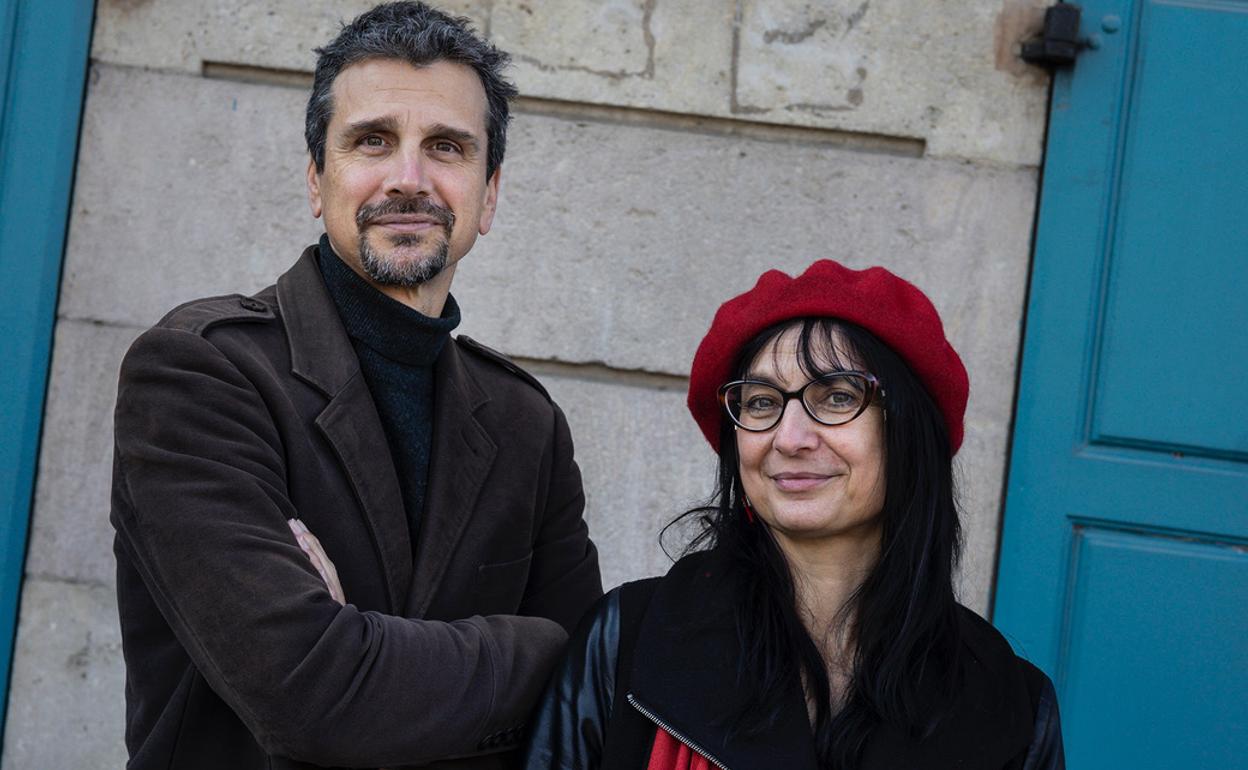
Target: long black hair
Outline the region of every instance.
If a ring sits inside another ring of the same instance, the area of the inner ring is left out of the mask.
[[[740,650],[737,677],[741,699],[733,728],[749,733],[767,730],[778,717],[784,697],[798,681],[815,703],[814,736],[821,768],[856,768],[871,731],[880,723],[891,723],[917,738],[931,733],[947,708],[959,681],[957,608],[952,583],[961,537],[952,473],[952,454],[943,416],[924,387],[902,359],[867,330],[834,318],[789,319],[762,332],[741,349],[734,368],[734,378],[743,377],[760,352],[789,328],[799,328],[798,363],[811,378],[835,369],[863,368],[876,376],[884,389],[886,472],[880,553],[877,562],[839,615],[853,647],[852,672],[839,708],[834,705],[823,655],[798,614],[794,576],[768,527],[747,519],[732,424],[722,420],[717,491],[708,505],[684,514],[701,518],[703,528],[686,550],[715,549],[728,558],[739,599],[734,605]]]

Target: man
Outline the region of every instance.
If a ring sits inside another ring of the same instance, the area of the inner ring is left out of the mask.
[[[502,357],[464,338],[449,339],[460,312],[449,291],[457,262],[490,227],[496,206],[512,86],[498,74],[507,57],[473,35],[464,23],[413,1],[379,6],[359,17],[320,51],[307,117],[308,187],[312,213],[324,220],[326,235],[272,286],[251,297],[225,296],[183,304],[136,341],[122,365],[117,408],[113,505],[119,608],[127,670],[127,741],[131,768],[291,768],[311,765],[365,767],[429,764],[460,768],[505,767],[523,721],[574,624],[602,592],[595,552],[582,519],[583,495],[564,416],[537,382]]]

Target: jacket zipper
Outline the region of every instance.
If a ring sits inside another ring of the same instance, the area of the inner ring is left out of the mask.
[[[718,760],[714,756],[674,729],[652,712],[641,705],[630,692],[625,695],[628,703],[649,720],[714,765],[723,770],[730,770],[727,766]]]

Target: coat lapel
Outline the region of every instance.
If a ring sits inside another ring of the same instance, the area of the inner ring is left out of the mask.
[[[423,617],[442,580],[454,551],[475,512],[476,502],[497,454],[497,444],[473,413],[490,399],[467,372],[456,342],[450,341],[444,348],[435,364],[434,381],[434,419],[428,490],[419,533],[416,533],[416,552],[412,583],[408,596],[406,614],[410,617]]]
[[[293,374],[324,393],[330,400],[315,420],[349,478],[361,506],[384,571],[391,611],[396,613],[403,607],[412,572],[410,535],[396,472],[390,458],[386,438],[371,396],[359,368],[358,359],[324,284],[316,260],[315,247],[308,247],[294,267],[277,280],[277,297],[289,340]]]
[[[779,767],[814,770],[818,765],[801,689],[794,683],[774,726],[759,736],[731,734],[728,728],[733,708],[739,701],[734,682],[738,644],[733,618],[734,578],[725,560],[715,551],[683,557],[660,583],[642,618],[629,684],[634,700],[729,768]],[[916,770],[957,767],[966,770],[998,770],[1027,748],[1034,724],[1026,682],[1009,645],[988,624],[965,609],[960,609],[965,672],[963,686],[950,714],[926,740],[918,741],[891,725],[879,725],[869,736],[860,767],[864,770]]]
[[[781,767],[793,770],[817,770],[816,754],[802,695],[796,682],[775,724],[762,734],[750,735],[731,730],[734,711],[739,702],[734,663],[738,645],[733,612],[734,595],[726,564],[713,552],[690,555],[677,563],[659,585],[647,609],[639,633],[629,685],[635,702],[730,769]]]

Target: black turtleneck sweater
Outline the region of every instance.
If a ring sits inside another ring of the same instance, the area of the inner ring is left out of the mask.
[[[335,304],[359,359],[361,370],[378,411],[398,476],[414,550],[426,491],[431,448],[433,405],[433,364],[460,319],[459,307],[449,294],[440,318],[431,318],[383,294],[358,275],[334,253],[327,236],[322,236],[319,245],[319,266],[329,293]]]

